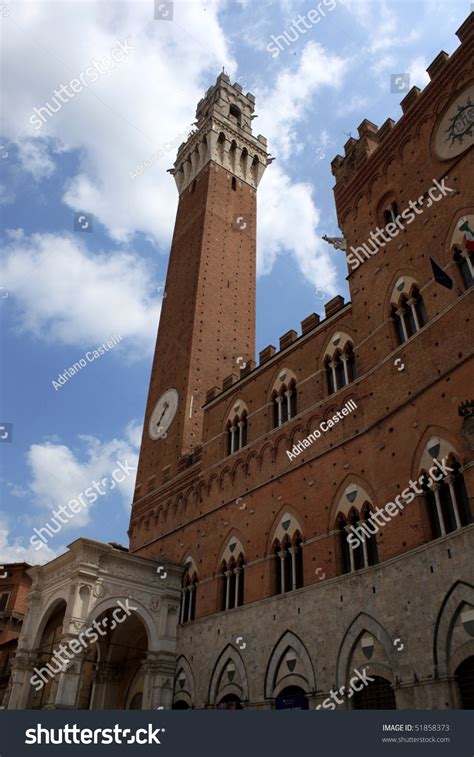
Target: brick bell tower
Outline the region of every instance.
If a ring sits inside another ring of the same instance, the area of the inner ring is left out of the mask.
[[[201,443],[204,401],[207,389],[222,382],[224,377],[237,368],[236,358],[253,359],[255,351],[256,219],[256,189],[268,163],[266,138],[253,136],[251,125],[255,102],[253,94],[244,95],[239,84],[232,85],[227,74],[221,74],[196,107],[196,129],[180,147],[172,173],[180,195],[167,273],[166,285],[150,381],[135,493],[135,502],[175,475],[183,458],[191,453]]]

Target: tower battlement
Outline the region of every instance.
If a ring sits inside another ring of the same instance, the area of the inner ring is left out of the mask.
[[[174,167],[169,171],[174,177],[180,194],[190,185],[208,162],[212,161],[256,189],[269,162],[267,151],[267,139],[261,135],[254,136],[252,132],[252,121],[254,117],[255,97],[249,92],[244,96],[240,83],[231,84],[228,76],[223,73],[218,76],[216,83],[207,90],[205,97],[199,101],[196,111],[196,130],[189,136],[188,140],[180,145]]]

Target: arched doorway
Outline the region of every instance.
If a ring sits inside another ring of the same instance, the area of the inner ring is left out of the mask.
[[[303,690],[297,686],[288,686],[279,693],[275,700],[275,709],[279,710],[286,709],[290,709],[305,710],[309,709],[308,701]]]
[[[174,710],[186,710],[190,709],[190,706],[183,700],[177,700],[172,706],[173,711]]]
[[[83,707],[93,709],[116,709],[120,710],[141,709],[143,705],[144,681],[143,663],[146,659],[148,644],[147,632],[142,620],[136,613],[131,613],[124,622],[114,622],[112,607],[97,617],[96,622],[101,628],[104,635],[87,649],[82,671],[79,701]],[[92,684],[88,679],[88,665],[93,665]]]
[[[455,676],[460,696],[461,704],[461,709],[474,709],[474,656],[470,656],[463,661],[458,667],[455,672]]]
[[[242,706],[241,701],[239,697],[233,694],[228,694],[222,698],[216,706],[215,709],[222,710],[243,710]]]
[[[60,600],[52,610],[46,623],[37,649],[38,661],[35,667],[41,671],[42,675],[40,679],[43,684],[41,688],[31,689],[29,709],[42,709],[49,704],[54,704],[58,681],[55,675],[66,668],[54,654],[59,648],[63,634],[63,624],[67,605],[64,600]]]
[[[378,710],[382,709],[397,710],[396,701],[393,689],[389,681],[379,676],[373,676],[374,680],[366,686],[359,692],[355,692],[352,700],[353,704],[353,709],[373,709]]]

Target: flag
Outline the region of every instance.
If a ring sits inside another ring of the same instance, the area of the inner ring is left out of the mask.
[[[430,257],[431,264],[434,278],[436,282],[449,289],[453,288],[453,281],[437,263]]]

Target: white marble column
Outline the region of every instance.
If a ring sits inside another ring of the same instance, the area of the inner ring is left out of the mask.
[[[449,475],[443,480],[448,484],[452,503],[455,520],[457,529],[463,528],[461,522],[458,509],[456,495],[454,489],[454,485],[453,487],[454,480],[453,476]]]

